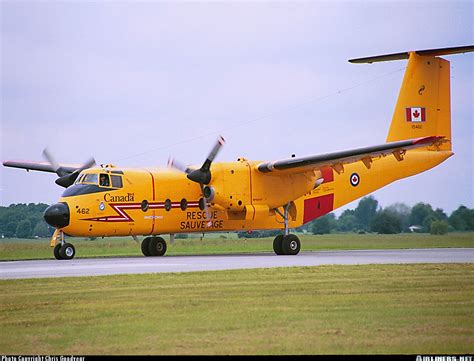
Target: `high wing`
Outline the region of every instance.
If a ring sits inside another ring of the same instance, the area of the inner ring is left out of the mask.
[[[28,171],[32,170],[39,171],[54,173],[57,171],[50,163],[42,162],[38,162],[16,161],[6,161],[2,164],[7,167],[17,168],[24,169]],[[64,171],[65,174],[72,173],[77,170],[81,168],[81,165],[59,165],[59,168]]]
[[[95,160],[91,158],[81,165],[64,165],[58,164],[47,150],[46,148],[43,153],[45,157],[49,162],[38,162],[16,161],[7,161],[3,162],[3,166],[24,169],[28,171],[32,170],[55,173],[59,176],[55,181],[56,184],[66,188],[73,184],[77,178],[80,172],[95,165]]]
[[[265,173],[273,173],[278,175],[285,171],[292,173],[298,173],[329,166],[339,172],[345,164],[361,161],[369,168],[372,162],[373,158],[392,154],[399,160],[403,159],[403,156],[406,150],[417,148],[430,146],[440,142],[445,137],[441,136],[429,136],[415,139],[392,142],[379,145],[336,152],[318,155],[287,159],[262,163],[257,166],[258,171]]]

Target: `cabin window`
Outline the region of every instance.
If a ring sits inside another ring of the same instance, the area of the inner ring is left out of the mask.
[[[111,175],[112,187],[115,188],[122,188],[123,184],[122,183],[122,177],[117,175]]]
[[[103,174],[105,173],[101,174],[100,173],[99,184],[102,187],[110,187],[110,179],[108,174]]]
[[[96,186],[98,182],[98,178],[97,174],[87,174],[84,176],[84,180],[83,178],[82,183],[96,184]]]

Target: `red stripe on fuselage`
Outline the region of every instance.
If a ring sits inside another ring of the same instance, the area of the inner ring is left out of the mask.
[[[141,209],[141,203],[107,203],[118,215],[101,217],[83,219],[83,220],[105,222],[134,222],[134,219],[129,216],[126,210],[132,210]],[[157,203],[149,203],[148,209],[165,209],[165,202],[159,202]],[[198,208],[200,202],[194,201],[187,204],[187,208]],[[171,208],[180,208],[180,203],[176,202],[171,204]]]

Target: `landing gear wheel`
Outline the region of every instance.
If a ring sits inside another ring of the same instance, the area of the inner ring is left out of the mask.
[[[167,247],[166,243],[164,239],[160,237],[153,237],[150,242],[149,247],[149,251],[152,257],[153,256],[162,256],[166,253]]]
[[[62,247],[61,243],[59,243],[54,247],[53,254],[54,252],[54,257],[58,260],[62,260],[60,253],[60,248]]]
[[[299,238],[295,235],[291,234],[284,236],[282,242],[282,246],[283,254],[288,255],[296,255],[299,253],[301,245],[300,242]]]
[[[283,255],[282,242],[284,237],[283,235],[279,235],[277,236],[276,236],[273,242],[273,248],[276,255]]]
[[[68,260],[73,259],[75,255],[75,249],[73,245],[69,243],[66,243],[60,247],[59,252],[59,256],[62,258],[60,259]]]
[[[152,237],[147,237],[142,241],[141,246],[142,253],[146,256],[151,256],[150,249],[150,242],[152,239]]]

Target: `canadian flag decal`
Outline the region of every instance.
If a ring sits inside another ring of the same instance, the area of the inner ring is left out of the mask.
[[[425,108],[419,107],[413,107],[409,108],[406,108],[406,114],[407,122],[424,122],[426,121]]]

